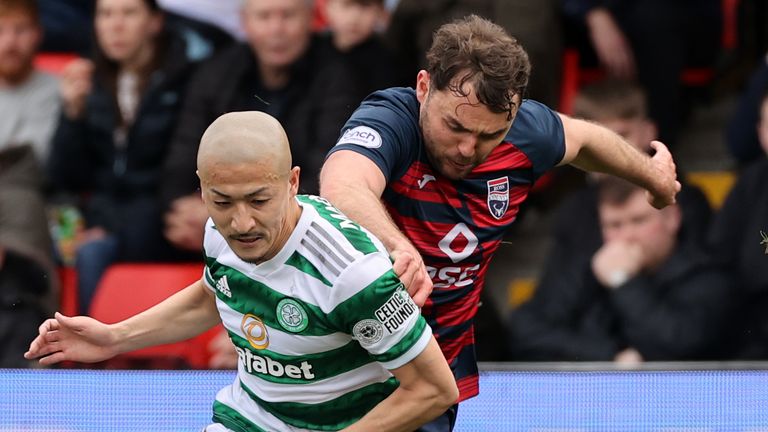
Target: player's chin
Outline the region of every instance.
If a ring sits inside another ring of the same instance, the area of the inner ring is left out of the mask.
[[[260,264],[263,260],[264,254],[259,253],[255,253],[252,251],[246,251],[238,250],[240,251],[235,251],[239,258],[243,261],[253,264]]]
[[[471,173],[472,169],[471,167],[467,169],[459,169],[452,165],[448,165],[450,166],[444,168],[441,172],[446,178],[453,180],[461,180],[467,177]]]

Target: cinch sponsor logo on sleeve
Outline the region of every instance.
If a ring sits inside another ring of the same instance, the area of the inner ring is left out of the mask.
[[[375,317],[383,324],[385,329],[391,334],[395,332],[407,319],[419,310],[407,292],[403,289],[399,289],[393,295],[385,304],[375,311]]]
[[[369,148],[379,148],[382,144],[382,140],[380,134],[375,130],[366,126],[358,126],[344,132],[343,136],[338,140],[337,145],[344,144],[354,144]]]

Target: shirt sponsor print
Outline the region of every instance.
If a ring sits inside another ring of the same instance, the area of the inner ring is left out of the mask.
[[[362,146],[368,148],[379,148],[382,144],[382,139],[380,134],[375,130],[366,126],[358,126],[351,129],[346,130],[336,145],[345,144],[352,144]]]

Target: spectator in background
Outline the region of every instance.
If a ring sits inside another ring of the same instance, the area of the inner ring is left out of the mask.
[[[583,87],[574,101],[574,116],[601,124],[620,135],[636,148],[646,153],[650,151],[650,142],[656,138],[657,129],[654,122],[648,118],[645,94],[637,84],[626,80],[608,79]],[[592,256],[602,243],[598,218],[596,180],[605,174],[590,172],[587,176],[586,186],[573,192],[563,200],[555,212],[553,225],[553,246],[546,260],[541,283],[546,284],[549,277],[555,277],[558,272],[578,262],[584,257]],[[680,232],[681,240],[701,244],[706,234],[711,214],[709,203],[701,190],[681,180],[682,188],[677,197],[684,220]]]
[[[33,60],[42,36],[36,0],[0,0],[0,110],[3,114],[0,118],[0,346],[0,368],[25,367],[26,363],[21,356],[24,351],[24,340],[36,332],[36,322],[50,313],[54,305],[53,296],[56,292],[56,277],[42,191],[43,177],[40,164],[48,152],[49,144],[59,110],[58,85],[55,78],[34,69]]]
[[[733,283],[726,271],[714,265],[703,249],[693,244],[678,241],[678,234],[683,220],[678,204],[659,210],[655,209],[648,203],[643,190],[623,180],[607,176],[599,181],[598,208],[603,243],[592,256],[566,268],[549,270],[556,272],[537,288],[532,299],[513,314],[511,345],[515,360],[570,361],[613,361],[625,364],[635,364],[643,361],[678,360],[701,360],[723,357],[721,350],[726,328],[732,318]]]
[[[311,2],[304,0],[247,0],[243,3],[242,20],[248,43],[231,47],[203,65],[192,80],[179,125],[174,135],[163,181],[164,200],[168,205],[165,234],[172,243],[184,249],[197,251],[201,250],[203,227],[207,216],[200,196],[194,171],[195,157],[200,139],[206,127],[221,114],[232,111],[255,110],[265,112],[277,118],[285,128],[293,147],[296,164],[301,167],[304,179],[302,189],[308,193],[317,192],[317,177],[326,152],[337,139],[339,129],[358,101],[354,98],[359,94],[355,76],[344,63],[323,57],[317,38],[312,36],[310,25],[312,9]]]
[[[712,252],[720,261],[725,263],[736,277],[741,310],[735,328],[734,338],[737,342],[738,358],[768,360],[768,319],[765,312],[768,307],[768,258],[763,233],[768,233],[768,96],[764,94],[761,100],[757,132],[763,155],[749,165],[745,167],[713,221],[708,238]]]
[[[553,301],[546,296],[553,295],[548,287],[558,287],[565,273],[578,280],[584,270],[584,266],[601,247],[603,243],[598,212],[598,180],[606,175],[592,172],[586,175],[586,185],[567,196],[557,209],[553,217],[552,246],[546,258],[539,283],[540,289],[535,292],[531,305],[524,305],[518,310],[512,312],[511,329],[515,339],[525,338],[530,331],[528,322],[535,319],[538,304]],[[574,116],[601,124],[622,136],[632,145],[643,152],[649,152],[651,142],[656,136],[656,125],[648,118],[645,94],[638,84],[626,80],[608,79],[582,87],[574,102]],[[681,227],[676,230],[679,242],[702,247],[712,210],[701,190],[682,181],[682,188],[677,198],[682,218]]]
[[[675,143],[685,109],[680,76],[685,66],[713,66],[720,52],[721,2],[716,0],[561,0],[571,30],[569,40],[582,39],[579,50],[584,54],[592,54],[611,76],[626,79],[637,78],[648,93],[650,117],[659,125],[659,138],[673,147]]]
[[[35,69],[33,63],[42,36],[36,0],[1,0],[0,5],[0,112],[4,113],[0,119],[0,150],[13,146],[25,144],[30,145],[38,162],[43,162],[48,155],[51,137],[56,126],[56,119],[59,113],[58,83],[55,77]]]
[[[726,129],[725,140],[730,154],[743,166],[764,158],[765,154],[758,136],[758,128],[753,126],[761,122],[761,106],[763,97],[768,91],[768,53],[752,74],[747,87],[739,99],[738,104],[731,116]]]
[[[83,210],[87,229],[81,233],[76,259],[79,281],[80,310],[86,312],[103,271],[113,262],[173,259],[177,255],[163,237],[161,212],[157,193],[161,180],[161,171],[192,67],[183,42],[165,31],[162,13],[154,0],[98,0],[94,19],[97,50],[93,61],[80,59],[67,66],[62,75],[61,92],[64,111],[54,138],[48,169],[56,191],[73,193],[83,198]]]
[[[354,72],[360,79],[360,93],[356,98],[358,102],[373,91],[387,88],[395,84],[395,71],[391,54],[384,46],[377,31],[382,27],[386,18],[386,12],[382,0],[326,0],[325,5],[325,12],[328,22],[328,33],[323,36],[323,45],[327,51],[327,55],[331,57],[339,57],[341,61],[346,61]]]

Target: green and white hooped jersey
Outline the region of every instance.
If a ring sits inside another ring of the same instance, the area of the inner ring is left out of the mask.
[[[205,283],[214,292],[223,323],[239,354],[238,374],[235,383],[220,390],[214,404],[214,420],[235,431],[272,431],[339,430],[359,419],[393,391],[399,384],[388,370],[402,366],[422,352],[431,338],[431,330],[392,269],[391,261],[381,242],[321,198],[303,195],[296,198],[303,209],[299,222],[283,249],[272,260],[256,265],[242,261],[232,251],[210,220],[206,226],[204,246],[206,256]]]

